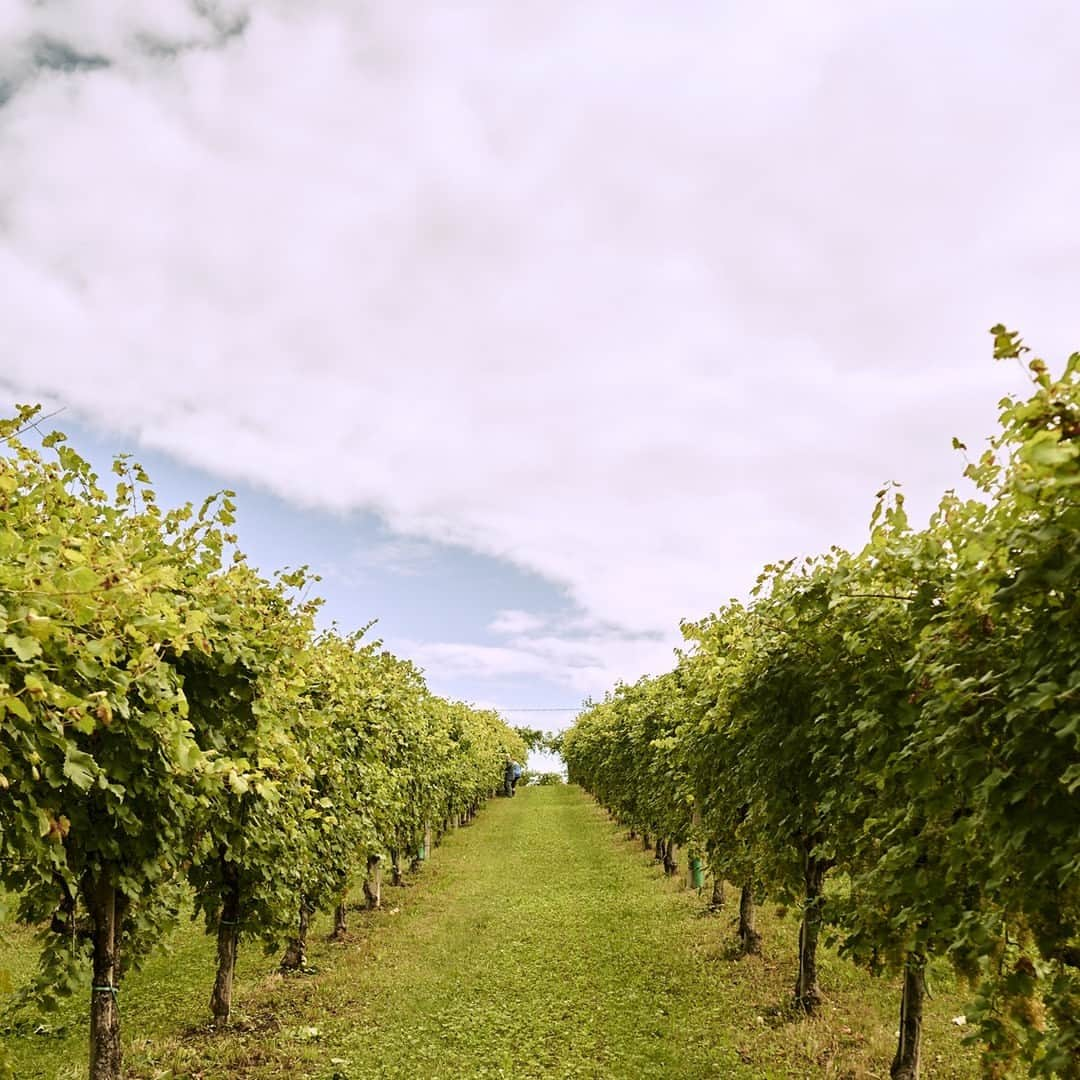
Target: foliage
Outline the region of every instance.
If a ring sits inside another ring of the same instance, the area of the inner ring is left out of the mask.
[[[520,790],[516,799],[499,801],[474,827],[452,832],[438,850],[437,859],[403,889],[388,888],[383,910],[358,916],[351,948],[325,942],[329,919],[315,916],[311,951],[314,973],[301,982],[269,978],[277,961],[253,954],[237,976],[241,1016],[229,1034],[209,1033],[202,1021],[205,973],[214,963],[213,946],[197,925],[185,922],[173,938],[171,955],[156,955],[124,982],[124,1015],[139,1019],[126,1055],[130,1076],[276,1077],[415,1077],[418,1071],[453,1077],[641,1076],[762,1078],[872,1075],[895,1026],[890,988],[825,951],[833,1007],[812,1025],[812,1037],[768,1010],[788,978],[778,944],[793,933],[792,920],[761,910],[769,963],[726,958],[727,918],[701,918],[703,901],[692,891],[658,884],[655,867],[577,791],[566,786]],[[75,1074],[84,1049],[78,1003],[68,1002],[48,1035],[0,1032],[0,1044],[10,1042],[20,1080],[47,1080]],[[964,1030],[948,1022],[963,1008],[945,972],[937,973],[927,1022],[927,1066],[935,1080],[968,1080],[980,1075],[972,1054],[960,1044]],[[32,963],[33,941],[18,928],[8,955],[21,973]]]
[[[557,772],[531,772],[527,771],[523,774],[522,781],[526,786],[557,786],[565,783],[563,776]]]
[[[208,646],[208,626],[182,588],[190,557],[202,555],[220,520],[210,513],[192,526],[180,513],[161,514],[139,469],[118,461],[121,480],[109,499],[89,466],[53,434],[44,443],[58,451],[51,463],[12,436],[36,411],[24,408],[15,419],[0,424],[10,455],[0,459],[0,618],[4,635],[0,664],[0,790],[0,870],[3,886],[19,895],[20,916],[35,923],[49,918],[56,933],[46,935],[42,984],[48,997],[71,991],[84,944],[77,928],[97,882],[106,882],[123,893],[131,958],[138,955],[136,944],[154,934],[167,911],[158,901],[160,886],[175,873],[188,848],[188,824],[227,763],[203,752],[197,744],[179,672],[165,657]]]
[[[614,691],[582,714],[562,742],[570,773],[628,825],[677,832],[681,802],[693,805],[714,871],[804,907],[801,941],[825,919],[847,954],[877,970],[900,970],[939,954],[978,985],[972,1015],[979,1019],[987,1075],[1003,1075],[1018,1060],[1036,1074],[1074,1076],[1080,1066],[1080,690],[1080,354],[1074,354],[1056,379],[1041,360],[1031,361],[1032,395],[1001,401],[1001,429],[988,451],[965,470],[978,489],[970,500],[948,492],[925,529],[911,527],[899,492],[880,491],[865,548],[765,567],[749,606],[734,602],[698,622],[683,625],[688,646],[675,672]],[[996,358],[1018,360],[1027,350],[1015,333],[994,327]],[[843,871],[846,889],[827,902],[820,886],[826,870]]]
[[[516,725],[513,729],[521,739],[528,751],[531,752],[535,750],[543,749],[546,742],[546,733],[541,729],[520,725]]]
[[[91,951],[97,980],[111,979],[107,994],[176,921],[183,875],[194,887],[195,909],[232,949],[241,936],[277,942],[291,926],[299,905],[317,906],[339,897],[368,855],[416,843],[427,825],[476,808],[500,781],[506,755],[525,756],[524,742],[496,715],[430,695],[418,670],[372,643],[314,630],[318,601],[301,599],[310,579],[305,569],[262,578],[238,551],[231,492],[163,513],[142,468],[121,457],[113,495],[59,433],[46,436],[37,451],[20,439],[39,411],[27,406],[0,425],[0,614],[0,885],[17,896],[19,918],[41,928],[41,969],[31,993],[47,1006],[85,986]],[[91,1040],[117,1039],[116,1009]],[[120,937],[114,949],[109,928],[115,909]]]

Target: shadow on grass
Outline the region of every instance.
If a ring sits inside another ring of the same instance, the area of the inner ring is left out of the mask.
[[[776,1030],[801,1024],[814,1018],[792,1000],[783,1000],[761,1008],[760,1013],[767,1027]]]

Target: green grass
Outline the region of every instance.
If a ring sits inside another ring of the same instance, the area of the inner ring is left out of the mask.
[[[143,969],[125,978],[120,1003],[126,1054],[130,1061],[146,1041],[168,1038],[207,1022],[210,991],[214,975],[215,943],[202,932],[202,924],[185,922],[169,940],[167,948],[152,955]],[[6,1049],[14,1055],[16,1077],[22,1080],[80,1080],[86,1076],[88,1004],[82,999],[66,1003],[59,1011],[28,1020],[22,1017],[15,1034],[2,1035]],[[0,943],[0,968],[9,971],[16,986],[32,974],[37,959],[33,932],[26,927],[4,927],[5,940]],[[237,993],[241,1006],[276,971],[276,959],[264,956],[259,945],[254,944],[241,949]]]
[[[596,806],[573,787],[526,788],[513,800],[496,800],[472,826],[449,835],[411,887],[384,890],[384,910],[353,915],[351,940],[342,946],[314,940],[311,958],[317,973],[283,980],[254,948],[242,954],[237,1000],[244,1015],[234,1031],[216,1036],[205,1027],[213,947],[194,926],[178,934],[172,957],[159,958],[125,982],[122,1003],[130,1076],[163,1080],[179,1077],[308,1078],[312,1080],[508,1078],[656,1078],[884,1077],[892,1053],[898,990],[894,981],[875,980],[825,950],[821,975],[827,1002],[820,1019],[796,1019],[784,1008],[794,979],[795,920],[763,910],[764,958],[733,957],[734,911],[706,917],[704,899],[664,876],[637,843],[627,842]],[[85,1076],[82,1009],[71,1009],[65,1038],[29,1035],[11,1040],[19,1078],[58,1080]],[[976,1077],[977,1065],[950,1018],[964,1011],[959,999],[937,987],[925,1022],[924,1074],[937,1080]],[[21,938],[16,963],[26,970],[29,945]]]

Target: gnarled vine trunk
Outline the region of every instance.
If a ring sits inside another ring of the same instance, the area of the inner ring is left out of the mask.
[[[713,884],[709,908],[713,911],[719,911],[725,906],[725,888],[723,879],[714,872],[713,877]]]
[[[662,863],[664,856],[664,852],[663,847],[664,843],[662,838],[658,837],[655,842],[654,861],[658,863]]]
[[[906,961],[901,1001],[898,1046],[890,1071],[891,1080],[918,1080],[920,1072],[921,1030],[924,1002],[926,995],[925,956],[910,952]]]
[[[756,929],[756,911],[752,883],[743,883],[740,894],[739,919],[739,938],[743,953],[747,955],[758,955],[761,951],[761,935]]]
[[[88,896],[93,937],[93,975],[90,1017],[90,1080],[119,1080],[121,1073],[120,1023],[117,996],[120,934],[116,888],[103,875],[89,885]]]
[[[642,834],[642,849],[646,851],[650,850],[652,843],[649,834],[646,832]]]
[[[367,861],[367,873],[363,885],[363,891],[368,909],[373,910],[381,907],[381,861],[379,855],[369,855]]]
[[[391,882],[393,886],[398,887],[402,885],[402,875],[400,849],[396,848],[390,849],[391,867]]]
[[[347,936],[347,894],[343,894],[338,904],[335,906],[333,928],[327,939],[331,941],[343,941]]]
[[[239,936],[238,920],[240,903],[239,874],[234,864],[225,861],[223,876],[225,883],[222,899],[222,910],[219,919],[217,942],[217,970],[210,1003],[210,1008],[216,1026],[223,1027],[229,1024]]]
[[[307,939],[311,912],[306,899],[302,899],[299,907],[297,933],[289,942],[280,964],[281,971],[299,970],[307,966]]]
[[[807,841],[804,857],[804,908],[799,934],[799,967],[794,996],[795,1003],[809,1013],[813,1013],[822,1002],[817,975],[816,955],[823,915],[823,889],[825,876],[829,865],[825,860],[813,857],[810,853],[815,845],[813,841]]]
[[[676,874],[678,868],[677,861],[677,849],[674,841],[669,839],[664,843],[663,856],[663,865],[664,871],[667,876],[672,876]]]

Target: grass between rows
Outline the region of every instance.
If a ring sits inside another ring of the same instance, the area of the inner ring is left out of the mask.
[[[740,958],[734,953],[735,911],[708,916],[705,898],[670,879],[577,788],[527,788],[512,800],[495,800],[473,826],[452,832],[409,887],[385,889],[382,911],[354,914],[347,943],[326,943],[326,919],[315,922],[310,973],[283,979],[255,945],[241,953],[236,1024],[221,1035],[206,1027],[214,949],[197,924],[184,926],[164,953],[124,981],[122,1008],[128,1074],[139,1080],[304,1078],[308,1080],[512,1078],[866,1078],[886,1076],[894,1044],[899,991],[895,980],[876,980],[824,949],[821,976],[827,1001],[820,1018],[799,1018],[785,1008],[794,979],[796,922],[767,907],[760,916],[766,949],[762,958]],[[7,1036],[20,1080],[76,1080],[85,1076],[85,1007],[81,1001],[45,1021],[42,1033]],[[962,999],[942,984],[927,1006],[924,1069],[934,1080],[958,1080],[978,1076],[974,1051],[961,1045],[962,1030],[950,1021],[963,1010]],[[20,981],[33,965],[33,944],[26,931],[14,931],[0,963]]]

